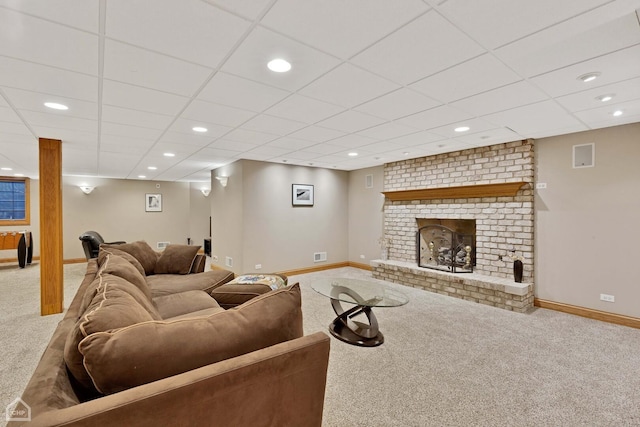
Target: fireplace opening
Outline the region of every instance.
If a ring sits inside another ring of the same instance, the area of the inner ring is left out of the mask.
[[[416,253],[418,266],[456,273],[472,273],[476,262],[475,220],[445,219],[417,219],[418,227],[416,234]]]

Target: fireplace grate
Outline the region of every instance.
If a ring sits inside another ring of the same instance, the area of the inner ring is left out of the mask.
[[[475,259],[474,236],[470,234],[464,234],[456,232],[444,226],[431,224],[423,227],[419,228],[416,234],[416,250],[418,266],[456,273],[472,273]]]

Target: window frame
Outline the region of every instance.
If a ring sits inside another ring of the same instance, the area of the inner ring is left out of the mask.
[[[20,182],[24,182],[25,186],[25,219],[20,219],[12,220],[0,219],[0,226],[9,226],[26,225],[30,225],[30,179],[26,177],[8,177],[0,176],[0,181]]]

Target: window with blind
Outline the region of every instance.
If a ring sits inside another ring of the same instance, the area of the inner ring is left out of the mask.
[[[29,199],[29,178],[14,178],[0,177],[0,225],[6,226],[9,225],[30,225]]]

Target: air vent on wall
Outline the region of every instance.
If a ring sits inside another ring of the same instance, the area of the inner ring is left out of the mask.
[[[373,188],[373,175],[371,174],[369,174],[365,176],[365,188],[369,189],[372,188]]]
[[[314,253],[314,262],[319,262],[326,261],[327,259],[327,253],[325,252],[316,252],[318,253]]]
[[[595,161],[595,157],[594,142],[589,144],[575,145],[573,147],[573,168],[579,168],[594,167]]]
[[[157,242],[157,249],[165,249],[170,243],[171,242]]]

